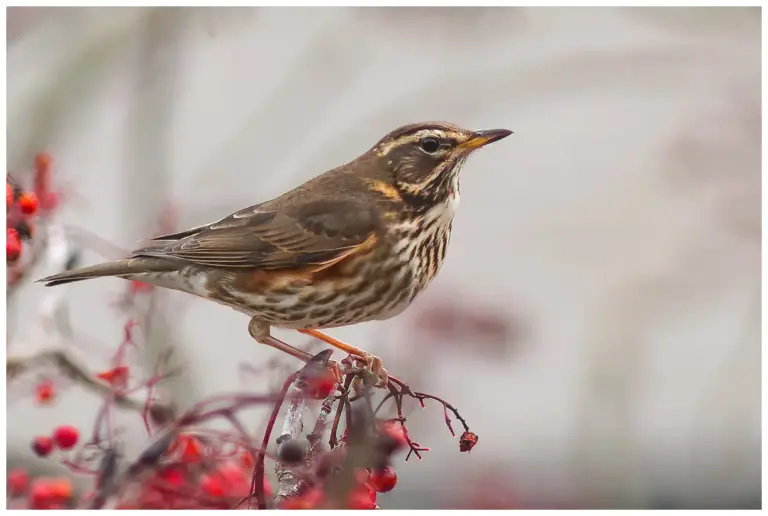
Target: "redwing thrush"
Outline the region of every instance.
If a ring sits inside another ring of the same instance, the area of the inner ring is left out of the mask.
[[[471,131],[446,123],[418,123],[395,129],[357,159],[325,173],[272,200],[239,211],[213,223],[158,237],[125,259],[57,274],[40,280],[50,286],[103,276],[115,276],[190,293],[231,307],[250,316],[249,332],[254,339],[306,361],[312,356],[269,335],[271,326],[295,329],[318,338],[350,354],[362,357],[382,383],[387,377],[379,359],[359,349],[331,338],[317,329],[391,318],[404,310],[435,276],[443,263],[460,194],[459,173],[467,157],[476,149],[512,134],[506,129]]]

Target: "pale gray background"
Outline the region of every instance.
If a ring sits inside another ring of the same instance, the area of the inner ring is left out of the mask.
[[[412,432],[433,449],[423,461],[397,465],[402,485],[379,500],[384,507],[446,507],[474,497],[499,504],[646,507],[756,507],[760,498],[760,9],[511,8],[507,9],[79,9],[17,8],[8,10],[8,169],[24,173],[39,148],[54,153],[58,179],[71,183],[80,197],[66,204],[59,222],[84,229],[126,249],[148,234],[168,197],[178,203],[181,226],[197,225],[274,196],[324,170],[354,158],[396,125],[427,119],[449,120],[471,128],[509,127],[515,135],[476,154],[463,170],[462,201],[445,267],[428,292],[400,318],[331,332],[381,355],[390,371],[458,405],[482,439],[472,455],[462,455],[444,428],[440,408],[433,405],[413,419]],[[259,363],[275,353],[248,340],[245,317],[213,304],[174,294],[163,297],[164,316],[189,368],[171,392],[183,407],[208,394],[244,389],[264,390],[263,380],[238,376],[240,362]],[[78,342],[66,344],[98,371],[119,339],[124,318],[109,304],[126,286],[116,279],[74,285],[65,292]],[[62,423],[91,424],[99,400],[72,387],[52,410],[32,407],[28,382],[11,388],[8,417],[9,452],[15,461],[27,456],[30,438]],[[461,311],[484,310],[526,329],[489,344],[459,331],[431,337],[417,327],[424,311],[447,301]],[[33,284],[13,301],[10,352],[51,345],[52,336],[40,331],[37,310],[45,289]],[[133,416],[126,439],[136,448],[145,439]],[[305,343],[300,335],[281,331],[282,338]],[[88,251],[85,264],[101,259]]]

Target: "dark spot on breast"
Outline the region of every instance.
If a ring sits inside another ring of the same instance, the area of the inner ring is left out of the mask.
[[[420,246],[413,246],[411,249],[409,256],[409,261],[413,261],[417,258],[417,254],[420,250]]]
[[[293,312],[284,314],[283,316],[286,320],[293,321],[298,321],[304,319],[306,316],[306,312],[302,311],[295,311]]]
[[[351,319],[354,321],[360,321],[365,318],[365,310],[361,309],[357,310],[355,310],[351,315]]]
[[[371,296],[374,300],[378,300],[385,296],[390,291],[391,287],[391,283],[384,281],[380,281],[376,286]]]
[[[358,296],[369,290],[371,286],[369,280],[361,279],[352,289],[348,291],[348,295],[353,296]]]
[[[366,296],[359,298],[354,302],[346,304],[343,310],[340,310],[345,313],[349,313],[356,310],[361,310],[365,308],[371,304],[374,300],[369,296]]]
[[[411,267],[405,267],[405,270],[400,281],[398,283],[398,288],[401,290],[407,290],[413,282],[413,273]]]
[[[324,309],[320,309],[314,310],[309,313],[308,318],[313,320],[320,319],[325,319],[333,315],[333,310],[329,308]]]
[[[411,300],[414,296],[413,295],[414,291],[409,288],[403,288],[397,295],[394,302],[390,304],[390,308],[394,308],[394,307],[407,302]]]
[[[337,299],[339,294],[335,291],[332,291],[318,298],[315,300],[315,304],[321,305],[328,304]]]

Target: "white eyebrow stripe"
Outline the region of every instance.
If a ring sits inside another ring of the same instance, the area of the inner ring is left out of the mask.
[[[412,134],[398,138],[384,145],[379,147],[378,152],[379,156],[384,156],[396,146],[402,145],[403,143],[416,142],[427,136],[435,137],[441,140],[449,139],[448,133],[440,129],[422,129]]]

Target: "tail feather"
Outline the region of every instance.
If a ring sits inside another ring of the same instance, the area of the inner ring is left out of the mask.
[[[170,260],[139,257],[104,263],[64,272],[43,278],[36,281],[45,283],[45,286],[53,286],[100,277],[126,277],[144,273],[174,271],[178,269],[178,265]]]

